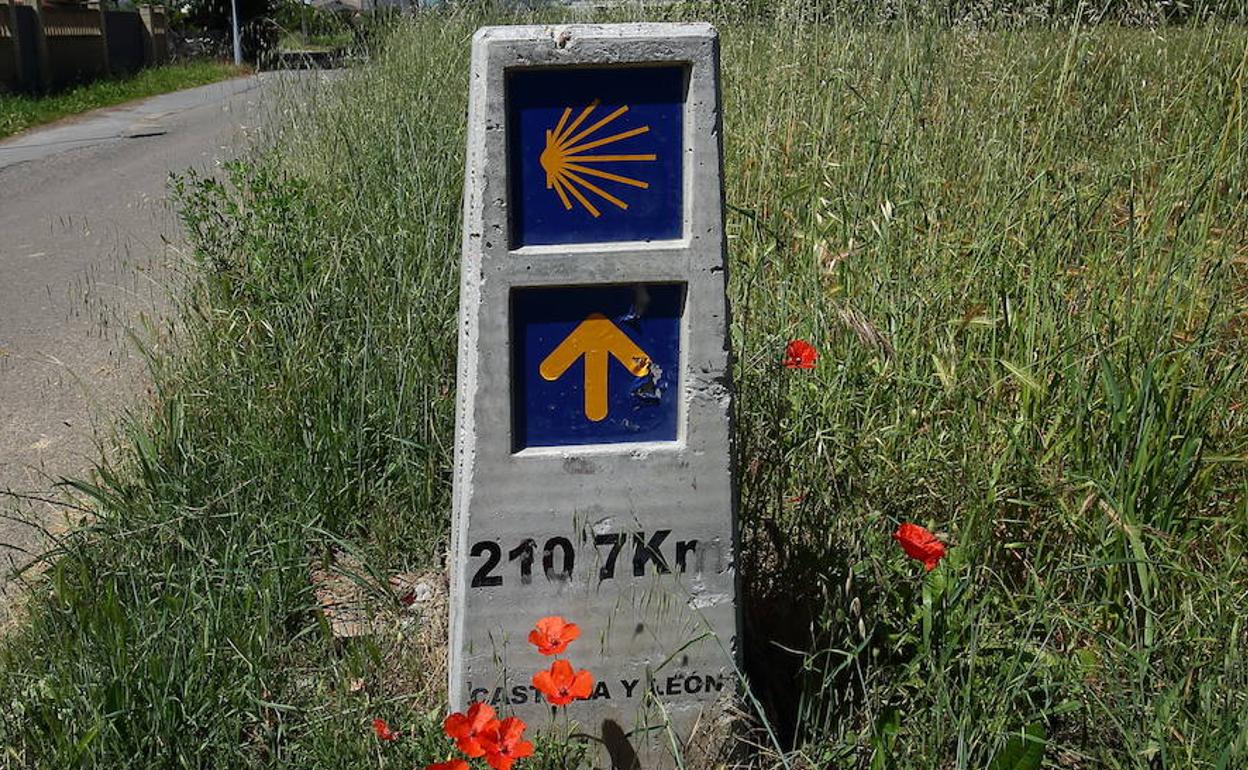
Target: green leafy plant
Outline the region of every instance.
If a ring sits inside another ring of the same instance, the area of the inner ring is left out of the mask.
[[[1043,763],[1045,743],[1045,729],[1042,723],[1034,723],[1017,733],[1011,734],[1005,745],[988,766],[989,770],[1039,770]]]

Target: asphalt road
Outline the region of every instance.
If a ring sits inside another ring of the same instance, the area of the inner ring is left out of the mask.
[[[64,526],[64,507],[57,484],[63,477],[83,476],[112,444],[115,416],[143,400],[148,389],[144,362],[128,332],[150,344],[161,345],[169,326],[170,294],[185,258],[184,240],[166,188],[170,174],[192,167],[211,173],[272,122],[276,103],[293,91],[292,84],[314,83],[317,73],[272,73],[183,91],[93,113],[0,142],[0,488],[25,497],[0,496],[0,574],[24,564],[47,543],[37,528],[11,518],[29,518],[55,531]],[[0,617],[6,601],[0,595]]]

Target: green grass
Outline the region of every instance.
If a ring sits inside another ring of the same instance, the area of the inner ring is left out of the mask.
[[[95,81],[74,87],[65,91],[38,97],[0,93],[0,139],[27,129],[92,110],[146,97],[206,84],[247,74],[248,69],[213,61],[195,61],[161,66],[143,70],[132,76]]]
[[[1237,27],[964,29],[798,24],[783,7],[770,20],[722,16],[726,166],[748,676],[776,742],[758,730],[749,765],[772,768],[987,768],[1023,728],[1043,737],[1046,768],[1238,768],[1248,763],[1248,496],[1245,356],[1248,352],[1248,33]],[[456,293],[465,89],[468,39],[479,18],[440,15],[402,23],[381,55],[322,94],[291,103],[288,135],[233,167],[228,181],[186,178],[180,188],[198,262],[177,345],[153,360],[159,407],[135,423],[129,457],[80,489],[97,516],[37,581],[26,624],[0,652],[0,744],[9,767],[408,767],[442,757],[435,727],[442,708],[437,653],[410,631],[341,646],[317,620],[306,573],[337,547],[359,552],[378,570],[437,568],[446,537],[453,421]],[[907,519],[945,533],[951,556],[930,576],[900,554],[889,533]],[[812,373],[779,369],[786,340],[811,339],[821,356]],[[378,747],[366,723],[375,714],[412,733],[397,745]]]

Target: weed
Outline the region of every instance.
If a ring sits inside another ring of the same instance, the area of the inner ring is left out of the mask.
[[[1052,766],[1234,768],[1248,756],[1245,563],[1245,303],[1248,299],[1248,142],[1244,120],[1248,41],[1243,30],[1215,25],[1140,31],[1115,27],[1009,28],[791,23],[818,5],[789,3],[760,14],[711,10],[723,29],[726,174],[745,604],[745,665],[760,726],[752,766],[983,768],[1040,752]],[[227,181],[187,177],[180,188],[198,260],[178,349],[155,362],[160,408],[135,425],[130,461],[77,488],[98,510],[96,521],[66,544],[37,590],[28,626],[0,651],[0,743],[10,766],[408,766],[445,757],[438,684],[385,674],[423,666],[402,633],[342,644],[317,620],[307,569],[347,543],[368,563],[404,569],[436,564],[447,532],[466,41],[484,16],[472,9],[400,22],[376,60],[286,111],[286,132],[232,168]],[[901,520],[920,523],[945,538],[950,554],[927,575],[889,537]],[[813,370],[783,369],[785,342],[801,337],[819,349]],[[410,739],[381,746],[369,725],[378,716]],[[679,19],[688,7],[654,12]]]

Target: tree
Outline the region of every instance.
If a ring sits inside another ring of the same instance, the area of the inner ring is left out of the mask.
[[[235,0],[237,4],[244,59],[254,62],[277,44],[277,26],[272,20],[275,0]],[[227,41],[232,34],[232,9],[231,0],[190,0],[183,7],[185,20],[189,25],[224,37]]]

